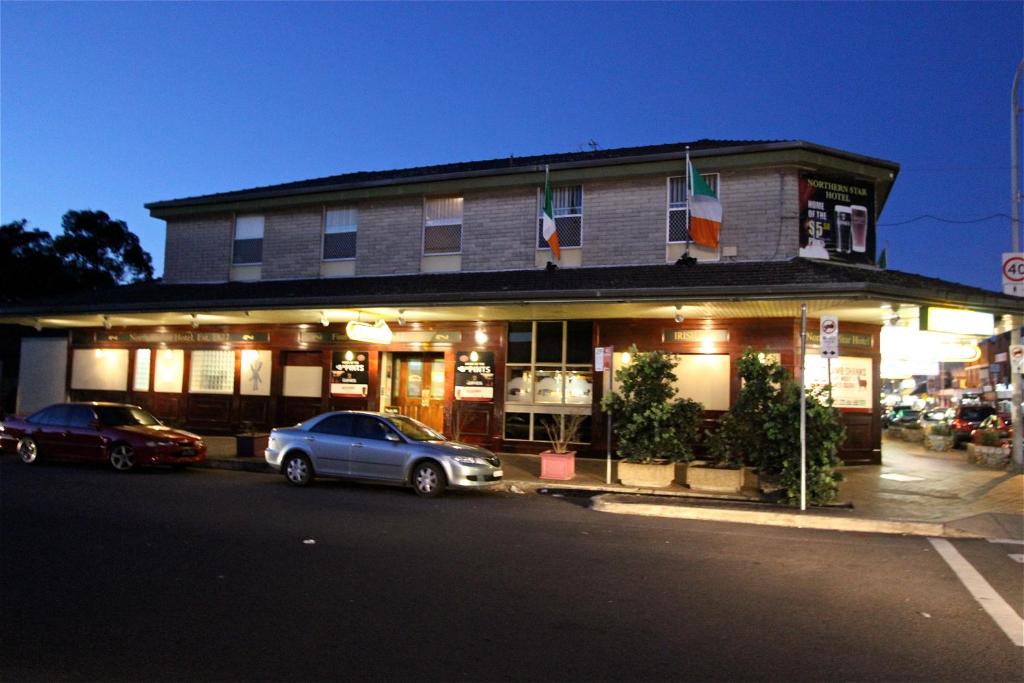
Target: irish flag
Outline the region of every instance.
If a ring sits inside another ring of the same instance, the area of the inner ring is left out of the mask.
[[[553,215],[553,206],[552,192],[547,165],[546,165],[545,170],[544,203],[543,212],[541,219],[541,228],[543,237],[548,243],[555,258],[560,260],[560,246],[557,233],[555,221]]]
[[[700,245],[717,249],[719,245],[719,237],[722,215],[722,208],[719,200],[692,163],[687,158],[688,166],[688,205],[690,213],[690,234],[693,242]]]

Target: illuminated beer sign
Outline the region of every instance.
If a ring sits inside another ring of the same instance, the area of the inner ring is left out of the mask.
[[[827,177],[803,174],[799,177],[800,235],[800,256],[804,257],[873,264],[875,260],[875,213],[874,188],[871,183],[847,178]]]
[[[955,334],[983,336],[990,336],[994,334],[995,323],[994,314],[968,310],[934,307],[922,307],[921,323],[922,329],[933,332],[943,332]]]

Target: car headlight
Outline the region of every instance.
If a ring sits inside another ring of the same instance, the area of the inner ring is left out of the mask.
[[[474,464],[479,465],[486,464],[484,460],[478,457],[473,456],[461,455],[456,455],[451,457],[457,462],[464,464]]]

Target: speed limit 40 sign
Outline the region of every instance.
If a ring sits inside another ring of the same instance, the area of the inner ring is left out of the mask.
[[[1024,296],[1024,252],[1018,252],[1014,253],[1003,253],[1002,266],[1003,290],[1005,294],[1020,296]]]

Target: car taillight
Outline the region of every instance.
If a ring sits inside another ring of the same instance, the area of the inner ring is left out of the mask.
[[[963,429],[970,425],[959,418],[957,418],[952,421],[952,427],[955,429]]]

